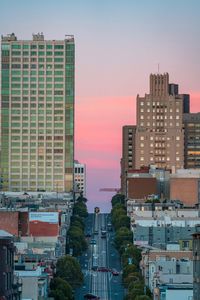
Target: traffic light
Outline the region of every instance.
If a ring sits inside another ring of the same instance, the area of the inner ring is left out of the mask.
[[[97,215],[100,211],[100,208],[99,207],[95,207],[94,210],[94,211]]]

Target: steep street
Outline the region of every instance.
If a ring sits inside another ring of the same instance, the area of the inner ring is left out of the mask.
[[[121,274],[120,259],[118,254],[116,250],[113,245],[114,232],[108,229],[107,224],[110,223],[110,216],[107,214],[89,214],[88,218],[86,222],[86,229],[85,231],[87,235],[92,235],[88,239],[89,246],[87,251],[80,259],[80,261],[84,275],[84,285],[77,291],[75,300],[83,299],[85,294],[90,293],[99,297],[104,300],[119,299],[119,300],[123,299],[124,292],[123,287],[121,283]],[[119,272],[119,275],[113,275],[112,270],[115,270]],[[102,230],[106,230],[106,233],[104,237],[102,237]]]

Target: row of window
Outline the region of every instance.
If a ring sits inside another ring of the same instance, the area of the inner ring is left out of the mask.
[[[142,120],[148,118],[146,119],[151,119],[156,120],[154,119],[161,120],[168,119],[172,120],[174,119],[179,120],[180,118],[179,114],[178,116],[177,114],[175,117],[172,115],[166,116],[168,115],[162,116],[164,115],[153,115],[152,118],[149,114],[148,116],[140,115],[140,119]]]
[[[52,93],[55,95],[64,95],[64,91],[62,90],[51,90],[53,89],[47,90],[32,90],[26,89],[28,90],[22,90],[21,92],[21,88],[20,90],[12,90],[11,93],[13,95],[22,95],[20,94],[27,95],[38,95],[36,94],[41,95],[52,95]],[[9,96],[9,90],[5,93],[3,93],[4,95],[8,94]]]
[[[14,101],[15,102],[18,102],[20,105],[20,101],[24,101],[21,103],[24,107],[25,103],[28,105],[28,101],[32,102],[47,102],[51,101],[53,102],[60,101],[64,101],[65,99],[66,98],[59,96],[55,96],[54,95],[50,96],[43,97],[43,96],[38,97],[32,96],[22,96],[24,97],[18,96],[12,96],[11,99],[12,105]],[[30,107],[36,107],[36,103],[30,103]],[[5,100],[4,101],[2,96],[2,102],[7,102],[7,99]],[[53,105],[61,105],[57,103],[56,103]],[[39,103],[40,106],[41,103]]]
[[[54,49],[52,48],[57,49],[64,49],[64,45],[62,44],[45,44],[47,43],[43,44],[18,44],[20,43],[14,44],[14,42],[11,46],[12,49],[38,49],[36,48],[41,49]]]
[[[31,52],[27,51],[13,50],[11,53],[12,56],[22,56],[20,55],[26,56],[30,56],[28,55],[35,56],[62,56],[66,53],[62,51],[29,51]],[[73,52],[68,54],[70,54],[71,57],[71,53],[73,56]],[[4,57],[4,52],[3,55]]]
[[[150,161],[156,161],[154,160],[160,161],[164,161],[162,162],[168,161],[169,162],[170,161],[170,157],[160,156],[159,156],[155,158],[154,157],[150,157]],[[140,161],[144,162],[143,161],[145,160],[143,156],[141,156],[140,159]],[[176,161],[179,162],[180,161],[180,157],[176,157]]]
[[[180,127],[180,125],[183,125],[179,122],[168,122],[170,123],[164,122],[155,122],[151,123],[149,122],[143,123],[145,122],[140,122],[140,126],[143,127],[145,126],[150,127],[164,127],[164,126],[168,128],[169,126],[171,127],[173,126]]]
[[[54,76],[59,75],[63,75],[64,73],[64,71],[62,70],[45,70],[47,71],[39,70],[26,70],[22,71],[18,70],[12,70],[11,73],[12,76],[19,76],[21,77],[17,77],[21,79],[22,74],[24,76],[37,76],[37,74],[42,76],[45,75],[47,76],[56,75]],[[73,70],[68,70],[71,71]],[[9,74],[8,75],[9,77]]]
[[[145,101],[141,101],[139,102],[140,106],[144,106],[146,104],[148,106],[154,105],[153,106],[155,107],[160,108],[166,108],[167,106],[167,105],[161,102],[153,102],[147,101],[143,102]],[[180,101],[176,101],[174,102],[174,99],[172,103],[172,101],[168,103],[172,106],[174,103],[175,103],[178,107],[179,105],[183,103]]]
[[[174,109],[170,108],[171,109],[164,108],[166,109],[152,109],[153,114],[154,113],[162,113],[166,112],[164,113],[170,112],[174,112],[174,111],[178,113],[179,112],[180,112],[179,108]],[[151,109],[149,108],[146,109],[146,110],[142,108],[140,110],[141,114],[143,112],[151,112]]]

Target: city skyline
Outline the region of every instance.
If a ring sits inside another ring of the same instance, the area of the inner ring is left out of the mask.
[[[178,82],[182,93],[190,93],[191,113],[199,110],[200,89],[199,84],[200,70],[198,62],[200,43],[197,39],[200,29],[200,21],[198,15],[200,3],[193,0],[192,4],[185,1],[181,1],[162,3],[155,1],[138,3],[134,1],[112,1],[108,3],[104,1],[94,3],[90,1],[77,1],[73,4],[67,1],[48,1],[48,7],[38,1],[26,4],[25,0],[15,4],[10,1],[2,1],[0,15],[1,35],[14,32],[21,39],[30,38],[31,33],[44,32],[46,39],[59,39],[65,34],[74,34],[76,41],[76,111],[75,158],[87,165],[87,175],[89,207],[102,203],[105,211],[112,194],[99,193],[99,187],[118,187],[120,183],[120,169],[122,126],[135,124],[136,102],[136,94],[143,96],[148,89],[148,80],[149,74],[158,72],[158,63],[160,63],[160,73],[169,72],[171,82]],[[9,18],[12,18],[12,22],[8,22]]]

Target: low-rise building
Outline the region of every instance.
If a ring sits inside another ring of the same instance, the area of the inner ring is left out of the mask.
[[[175,298],[168,298],[171,294],[170,290],[178,290],[180,295],[180,290],[185,289],[184,287],[186,284],[189,291],[187,295],[192,296],[192,288],[193,274],[192,251],[170,251],[150,250],[148,249],[142,252],[142,258],[140,266],[141,266],[143,277],[144,275],[145,284],[149,287],[153,294],[155,300],[170,300]],[[183,299],[188,299],[187,297]]]
[[[3,230],[0,230],[0,284],[0,299],[14,300],[18,300],[22,298],[20,298],[21,290],[21,286],[20,281],[17,276],[14,276],[14,251],[15,253],[14,241],[13,236],[7,232]]]
[[[170,199],[175,200],[177,199],[183,202],[184,204],[189,205],[196,205],[200,203],[200,169],[178,169],[175,173],[171,174],[170,179]]]
[[[22,299],[30,299],[34,300],[43,299],[47,299],[48,295],[48,289],[50,278],[49,274],[48,273],[43,271],[42,267],[37,267],[37,268],[30,270],[15,270],[15,274],[19,277],[22,283]]]
[[[127,198],[136,199],[143,199],[143,200],[147,199],[149,195],[156,194],[157,194],[157,182],[156,178],[151,175],[151,174],[143,172],[140,172],[140,170],[132,170],[134,171],[129,171],[129,173],[127,173],[127,189],[126,187],[127,194]]]
[[[192,300],[200,300],[200,226],[197,226],[194,234],[193,235],[193,266],[194,272],[193,276],[194,294],[194,299]]]
[[[131,228],[133,232],[134,238],[134,244],[139,245],[148,245],[162,249],[166,249],[167,244],[172,243],[179,243],[180,249],[188,249],[191,243],[192,239],[192,235],[195,231],[195,226],[200,224],[199,211],[198,209],[190,208],[178,208],[174,205],[169,206],[167,211],[167,206],[159,204],[154,205],[152,210],[152,204],[133,204],[127,203],[128,210],[128,214],[131,219]]]

